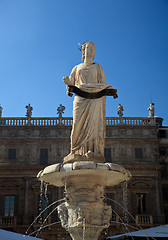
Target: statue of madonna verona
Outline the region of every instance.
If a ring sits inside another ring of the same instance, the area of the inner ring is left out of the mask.
[[[80,156],[91,159],[96,158],[100,159],[100,157],[104,163],[104,155],[105,137],[106,125],[105,104],[106,96],[111,94],[103,94],[106,89],[116,90],[113,95],[115,99],[117,96],[116,92],[118,90],[113,89],[112,86],[106,83],[103,69],[97,62],[93,62],[95,54],[95,47],[94,43],[90,42],[86,42],[81,46],[82,58],[83,63],[82,63],[74,67],[69,77],[65,76],[63,79],[64,83],[71,87],[76,89],[75,94],[73,105],[73,123],[71,135],[71,151],[69,155],[63,159],[65,163],[70,160],[72,155],[81,157]]]

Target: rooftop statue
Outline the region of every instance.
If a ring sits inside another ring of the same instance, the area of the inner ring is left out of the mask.
[[[123,116],[123,112],[124,110],[122,105],[120,103],[117,109],[117,112],[120,118],[121,117]]]
[[[2,113],[3,109],[0,104],[0,117],[2,117]]]
[[[57,114],[59,114],[59,118],[62,118],[62,114],[64,114],[65,106],[64,107],[61,103],[60,105],[57,109]]]
[[[30,104],[29,104],[24,107],[27,109],[26,114],[25,116],[29,118],[33,115],[32,114],[33,106],[32,108]]]
[[[150,103],[150,105],[148,109],[146,109],[150,112],[149,113],[148,117],[154,117],[154,113],[155,109],[154,107],[154,103]]]
[[[93,157],[104,157],[105,134],[106,120],[105,109],[105,105],[106,95],[112,95],[115,99],[117,96],[117,90],[113,89],[113,87],[105,82],[105,78],[103,69],[97,62],[93,62],[95,55],[95,44],[91,42],[87,42],[81,45],[82,59],[83,63],[80,64],[74,67],[69,77],[65,76],[63,79],[64,83],[70,87],[70,91],[72,87],[75,93],[73,105],[73,123],[71,135],[71,154],[77,154],[88,158]],[[72,96],[71,92],[69,92],[68,95]]]

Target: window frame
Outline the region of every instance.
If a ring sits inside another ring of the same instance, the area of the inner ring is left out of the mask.
[[[137,213],[140,214],[146,214],[147,210],[146,205],[146,193],[136,193],[136,197],[137,207]]]
[[[16,159],[16,148],[8,148],[8,159]]]
[[[14,195],[5,195],[4,198],[5,196],[4,203],[4,216],[7,217],[14,217],[15,215],[15,206],[16,196]]]
[[[112,159],[111,148],[104,148],[104,155],[106,162],[112,162]]]
[[[142,159],[143,157],[143,148],[137,148],[137,146],[134,150],[134,154],[136,159]]]
[[[48,165],[48,156],[49,158],[48,154],[49,156],[48,151],[49,153],[48,149],[49,148],[40,148],[40,165]]]

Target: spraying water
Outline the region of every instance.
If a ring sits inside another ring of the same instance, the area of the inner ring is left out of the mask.
[[[83,219],[83,240],[85,240],[85,229],[86,225],[85,227],[86,221],[85,216]]]
[[[40,191],[39,204],[39,212],[41,212],[43,207],[42,204],[43,206],[43,181],[41,181],[40,187]],[[38,222],[40,225],[42,222],[42,216],[40,216]]]
[[[126,181],[122,183],[121,182],[122,192],[122,196],[123,200],[122,198],[123,204],[123,209],[122,207],[123,213],[123,220],[127,225],[128,221],[127,212],[128,212],[127,207],[128,209],[127,205],[128,207],[127,196],[127,182]]]
[[[63,199],[58,200],[52,203],[48,206],[42,211],[40,213],[34,220],[28,228],[25,233],[25,234],[29,234],[28,233],[30,229],[33,225],[34,223],[35,225],[35,223],[38,219],[44,212],[44,210],[45,212],[47,208],[48,209],[55,204],[62,201],[65,201],[64,197]]]
[[[58,206],[54,208],[47,216],[44,220],[39,229],[37,232],[37,233],[35,237],[37,237],[42,228],[47,221],[48,219],[55,210],[56,210]]]
[[[48,199],[47,192],[48,184],[46,183],[44,183],[44,189],[45,187],[44,195],[46,204],[48,207]]]
[[[122,223],[114,221],[111,222],[113,222],[124,225],[125,226],[129,226],[136,229],[137,230],[141,230],[145,235],[148,240],[149,240],[149,237],[155,240],[156,240],[156,239],[145,232],[145,230],[143,230],[141,226],[138,224],[136,220],[128,210],[129,209],[125,208],[119,203],[113,199],[109,198],[105,198],[115,203],[120,206],[123,210],[124,211],[132,218],[138,227],[139,228],[136,228],[132,226],[127,223],[124,223],[122,220]],[[115,212],[118,216],[119,218],[120,219],[121,219],[119,215]]]

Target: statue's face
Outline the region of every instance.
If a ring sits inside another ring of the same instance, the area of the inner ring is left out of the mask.
[[[95,52],[95,47],[92,43],[88,42],[87,44],[86,42],[85,53],[85,57],[87,58],[88,57],[92,57],[94,60]]]

